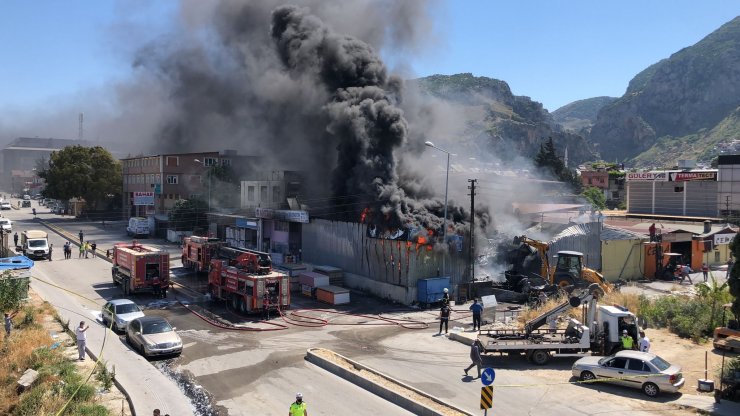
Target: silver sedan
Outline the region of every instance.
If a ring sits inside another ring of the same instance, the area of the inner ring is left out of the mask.
[[[655,354],[636,351],[625,350],[619,352],[612,356],[602,357],[584,357],[575,362],[572,368],[572,375],[583,381],[595,381],[602,378],[604,382],[640,389],[649,397],[655,397],[661,392],[677,393],[683,386],[685,381],[681,373],[681,368],[676,365],[672,365]]]

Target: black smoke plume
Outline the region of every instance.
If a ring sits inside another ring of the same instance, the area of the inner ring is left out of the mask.
[[[355,38],[335,33],[305,9],[294,6],[281,6],[273,12],[271,34],[282,62],[294,77],[302,78],[309,77],[322,85],[332,99],[323,107],[328,119],[327,134],[337,142],[337,164],[332,173],[332,191],[350,215],[357,219],[360,212],[368,208],[366,222],[389,229],[414,228],[422,227],[435,232],[441,228],[442,222],[443,203],[431,199],[419,200],[416,195],[408,194],[399,183],[396,153],[408,140],[408,124],[399,105],[401,97],[401,81],[394,77],[389,77],[385,66],[371,46]],[[453,216],[461,220],[466,215],[458,208],[449,208]]]

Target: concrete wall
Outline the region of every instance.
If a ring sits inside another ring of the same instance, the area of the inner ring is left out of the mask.
[[[607,281],[615,281],[619,279],[628,280],[635,280],[643,278],[643,272],[644,254],[642,249],[641,240],[610,240],[602,242],[602,273]]]
[[[354,289],[370,293],[382,298],[406,304],[411,304],[417,300],[417,287],[408,287],[390,284],[376,281],[367,277],[344,272],[344,285],[348,288]]]

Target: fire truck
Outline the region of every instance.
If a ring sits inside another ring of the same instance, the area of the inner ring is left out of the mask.
[[[198,273],[208,272],[210,264],[212,259],[217,258],[217,254],[218,250],[223,244],[219,239],[199,236],[191,236],[183,238],[182,253],[182,261],[183,267],[191,269]]]
[[[218,259],[211,260],[209,276],[209,292],[213,298],[225,300],[234,310],[243,314],[258,313],[279,309],[288,309],[290,305],[290,279],[288,275],[273,270],[269,254],[252,250],[239,249],[227,247],[220,247],[218,251]]]
[[[133,241],[132,243],[115,243],[112,255],[113,262],[112,271],[113,284],[122,285],[124,295],[140,292],[153,292],[157,282],[160,287],[166,289],[169,285],[169,253],[165,251]]]

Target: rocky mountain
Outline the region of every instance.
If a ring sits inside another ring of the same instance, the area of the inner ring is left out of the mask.
[[[708,156],[706,146],[713,148],[730,132],[737,132],[737,110],[740,105],[740,17],[737,17],[692,46],[683,49],[647,68],[632,79],[624,96],[601,109],[588,137],[605,160],[628,160],[635,158],[636,165],[650,165],[661,160],[673,161],[686,155]]]
[[[580,133],[589,131],[591,126],[595,123],[598,112],[604,107],[619,99],[616,97],[601,96],[592,98],[575,101],[559,108],[551,113],[553,120],[568,130]]]
[[[594,159],[594,152],[583,136],[563,130],[553,119],[550,113],[539,103],[526,96],[515,96],[506,82],[485,77],[476,77],[469,73],[452,75],[436,75],[408,81],[411,88],[417,88],[424,94],[451,105],[463,108],[469,117],[466,130],[462,136],[470,144],[484,147],[495,152],[504,160],[515,158],[520,155],[531,158],[535,155],[548,137],[552,137],[555,145],[559,152],[563,152],[567,146],[571,165]]]

